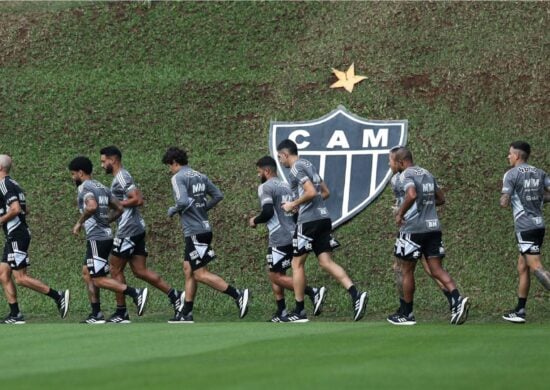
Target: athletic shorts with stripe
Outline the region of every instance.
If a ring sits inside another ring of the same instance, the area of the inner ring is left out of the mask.
[[[322,253],[327,252],[331,252],[340,246],[337,240],[333,238],[331,233],[332,229],[332,224],[329,218],[308,222],[301,224],[297,224],[293,240],[293,256],[300,256],[313,251],[317,257]]]
[[[108,259],[112,248],[113,240],[87,240],[86,256],[84,262],[92,278],[99,277],[103,277],[108,275],[110,268],[109,269]]]
[[[516,238],[519,250],[521,254],[537,255],[541,255],[541,250],[544,239],[545,233],[545,229],[543,228],[541,229],[537,229],[521,232],[516,232]]]
[[[147,257],[148,255],[145,242],[145,232],[138,235],[133,236],[129,237],[118,238],[118,237],[113,240],[112,255],[122,258],[128,259],[134,256],[142,256]]]
[[[272,247],[268,247],[267,254],[266,258],[268,266],[270,272],[280,273],[285,274],[287,269],[291,268],[291,264],[293,255],[293,245],[288,245],[286,246]]]
[[[441,231],[434,231],[436,232],[416,233],[407,233],[399,232],[395,244],[394,251],[394,255],[398,258],[409,261],[418,261],[423,255],[425,258],[436,257],[442,259],[445,255],[445,250],[443,244]]]
[[[205,266],[215,259],[215,253],[211,245],[212,238],[213,236],[211,232],[208,232],[185,237],[185,247],[184,260],[190,263],[192,270],[196,270]]]
[[[8,264],[12,270],[20,270],[30,266],[30,260],[28,254],[28,249],[30,245],[31,238],[27,229],[17,229],[8,236],[5,244],[3,253],[2,262]]]

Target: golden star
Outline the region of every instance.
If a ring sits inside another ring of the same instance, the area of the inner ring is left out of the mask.
[[[352,92],[355,84],[367,78],[365,76],[361,76],[355,75],[353,62],[346,72],[340,71],[336,69],[332,68],[333,73],[335,74],[338,79],[338,81],[332,84],[329,88],[341,88],[341,87],[345,88],[348,92]]]

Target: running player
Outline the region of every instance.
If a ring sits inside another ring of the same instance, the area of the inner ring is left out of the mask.
[[[264,156],[256,162],[258,176],[262,184],[258,188],[258,193],[262,210],[260,214],[249,219],[249,226],[255,228],[258,224],[266,223],[269,231],[269,245],[267,253],[268,273],[272,288],[277,304],[277,311],[270,321],[275,322],[286,322],[288,314],[286,308],[284,289],[293,290],[292,276],[286,275],[286,270],[291,267],[293,249],[292,242],[295,227],[294,216],[292,212],[284,212],[281,207],[282,203],[292,201],[293,195],[289,185],[277,176],[276,162],[271,156]],[[324,286],[317,288],[306,286],[305,293],[311,299],[314,309],[312,313],[316,316],[320,314],[325,297],[326,290]]]
[[[18,183],[9,176],[12,165],[12,159],[7,155],[0,155],[0,224],[3,228],[6,239],[3,256],[0,265],[0,278],[11,312],[0,322],[6,324],[25,324],[25,320],[18,306],[16,289],[12,277],[12,273],[17,284],[44,294],[53,299],[57,306],[62,319],[66,317],[69,307],[69,290],[56,291],[52,289],[41,281],[30,276],[27,272],[27,268],[30,264],[28,253],[31,237],[26,221],[26,216],[28,212],[25,195]]]
[[[148,254],[145,243],[145,223],[138,209],[144,203],[142,194],[130,174],[122,165],[122,152],[115,146],[109,146],[100,150],[101,165],[107,174],[112,174],[114,178],[111,185],[111,192],[119,201],[124,208],[124,211],[117,221],[117,230],[109,261],[111,276],[122,283],[126,283],[124,275],[124,269],[128,261],[135,277],[145,281],[165,293],[173,306],[176,313],[182,309],[184,293],[176,290],[169,285],[156,273],[148,268],[146,261]],[[126,306],[124,294],[116,293],[117,307],[116,312],[108,319],[108,323],[129,323],[130,321]]]
[[[545,226],[543,216],[543,203],[550,201],[550,177],[542,170],[527,163],[531,150],[530,144],[522,141],[517,141],[510,144],[508,159],[511,169],[504,175],[500,201],[500,206],[506,208],[512,205],[516,237],[520,254],[518,259],[517,268],[519,277],[518,292],[518,302],[515,309],[503,315],[504,320],[514,323],[526,323],[526,313],[525,309],[530,287],[530,272],[532,272],[546,290],[550,290],[550,272],[545,269],[541,262],[541,249],[545,233]]]
[[[391,187],[395,197],[395,205],[391,207],[395,217],[399,207],[405,198],[405,194],[398,185],[400,172],[396,172],[391,179]],[[394,258],[394,262],[392,268],[394,272],[397,290],[399,295],[400,302],[404,300],[403,285],[403,276],[401,268],[401,263],[398,258]],[[422,266],[427,275],[431,277],[438,286],[446,298],[449,304],[449,310],[452,310],[452,298],[450,293],[439,280],[435,279],[431,274],[426,258],[422,258]]]
[[[469,308],[469,298],[461,296],[454,282],[450,276],[442,267],[442,260],[445,255],[442,239],[441,227],[435,206],[444,204],[444,195],[437,185],[435,178],[426,170],[414,165],[412,154],[406,147],[395,147],[390,152],[390,167],[394,173],[399,172],[396,191],[404,193],[404,197],[396,213],[395,218],[399,231],[395,246],[395,255],[400,261],[400,268],[402,273],[403,293],[403,299],[397,312],[387,317],[388,321],[395,325],[415,325],[416,321],[413,312],[413,299],[415,287],[414,272],[418,260],[424,256],[427,261],[431,276],[440,282],[446,290],[450,291],[452,303],[450,323],[460,325],[466,321]]]
[[[309,252],[313,251],[318,259],[319,265],[345,288],[351,296],[353,308],[353,320],[358,321],[364,316],[368,299],[367,292],[359,292],[343,268],[332,260],[331,251],[340,245],[331,235],[332,224],[329,213],[323,201],[329,197],[329,189],[317,172],[316,168],[307,160],[299,158],[296,144],[292,140],[286,139],[277,146],[278,158],[280,163],[285,167],[291,169],[289,177],[290,185],[295,197],[294,201],[284,202],[281,206],[285,212],[292,212],[298,208],[298,219],[293,241],[293,258],[292,262],[293,278],[293,284],[296,302],[296,308],[287,318],[292,322],[307,322],[308,318],[304,306],[304,296],[306,284],[305,271],[305,262]]]
[[[185,239],[185,252],[183,265],[185,277],[186,294],[183,309],[168,323],[193,323],[193,305],[197,287],[197,282],[205,284],[218,291],[225,293],[235,300],[239,311],[239,318],[243,318],[247,313],[248,309],[249,289],[238,290],[224,281],[221,277],[208,270],[208,264],[215,259],[215,253],[211,246],[212,236],[212,229],[208,219],[207,212],[223,199],[223,194],[205,175],[192,169],[188,165],[188,157],[185,151],[176,147],[170,147],[163,156],[162,163],[169,166],[170,171],[173,175],[171,180],[175,205],[168,209],[168,218],[178,214]]]
[[[132,297],[137,308],[138,317],[143,314],[147,300],[148,288],[134,288],[107,276],[109,271],[108,258],[113,245],[112,232],[109,224],[120,216],[123,211],[123,207],[107,188],[97,181],[92,179],[93,164],[87,157],[79,156],[72,160],[68,166],[72,179],[78,189],[77,203],[81,214],[72,231],[74,235],[78,235],[84,225],[87,243],[87,250],[82,272],[83,278],[88,290],[88,294],[93,312],[81,323],[96,324],[102,324],[106,322],[100,307],[99,288],[103,288]]]

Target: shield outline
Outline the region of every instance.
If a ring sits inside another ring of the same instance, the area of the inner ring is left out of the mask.
[[[270,153],[276,162],[279,175],[284,181],[288,183],[287,174],[287,169],[282,167],[278,161],[276,148],[277,146],[277,128],[292,127],[310,127],[318,125],[328,121],[339,115],[343,115],[352,121],[360,124],[369,125],[380,127],[384,125],[397,125],[401,126],[401,131],[400,140],[398,144],[391,146],[386,150],[381,151],[376,154],[388,154],[390,149],[396,146],[405,146],[408,138],[408,120],[370,120],[358,116],[346,110],[343,105],[339,105],[336,109],[317,119],[308,121],[288,122],[270,121],[269,138],[268,140]],[[388,167],[386,174],[381,182],[370,191],[369,196],[358,205],[344,215],[344,213],[336,220],[332,215],[332,229],[336,228],[353,218],[362,211],[380,195],[392,177],[391,169]],[[322,178],[324,175],[324,166],[317,170]],[[340,153],[349,157],[352,154]],[[299,155],[307,155],[308,153],[301,154],[299,150]],[[345,197],[346,191],[343,192]],[[315,153],[310,154],[315,155]]]

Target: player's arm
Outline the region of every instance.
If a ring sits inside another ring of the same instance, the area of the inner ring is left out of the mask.
[[[545,179],[545,190],[543,196],[543,202],[546,203],[550,202],[550,176],[546,176]]]
[[[0,225],[3,225],[11,220],[17,216],[21,213],[21,208],[20,204],[18,200],[13,200],[9,205],[9,207],[6,214],[1,217],[0,218]]]
[[[169,218],[170,217],[185,210],[193,204],[194,199],[188,196],[187,190],[182,178],[178,176],[172,176],[172,182],[175,204],[174,206],[169,207],[167,214]]]
[[[396,224],[400,227],[403,223],[404,216],[406,213],[412,206],[415,202],[417,198],[417,194],[415,186],[411,184],[407,188],[405,193],[405,197],[401,206],[398,210],[396,214]]]
[[[219,202],[223,200],[224,196],[220,189],[212,183],[209,179],[207,179],[206,186],[206,191],[210,198],[207,202],[205,209],[207,211],[211,209],[216,206]]]
[[[438,188],[435,193],[435,202],[436,206],[439,206],[445,204],[446,200],[445,201],[445,196],[442,190]]]
[[[144,199],[142,194],[140,190],[136,187],[126,193],[127,199],[120,201],[121,205],[124,207],[139,207],[143,205],[144,203]]]
[[[511,198],[509,194],[502,194],[500,198],[500,202],[499,202],[501,207],[505,208],[509,207],[511,200]]]
[[[328,188],[328,187],[324,181],[321,181],[320,186],[322,199],[325,200],[330,197],[330,191]]]
[[[304,193],[297,199],[291,202],[283,203],[281,207],[287,212],[291,212],[293,210],[297,208],[302,204],[307,203],[314,199],[317,194],[315,187],[310,179],[304,181],[302,185]]]
[[[86,195],[84,199],[84,207],[80,216],[73,228],[73,234],[78,235],[85,221],[93,215],[97,209],[98,205],[96,200],[92,193]]]
[[[503,186],[501,191],[501,195],[499,203],[502,208],[506,208],[510,206],[511,200],[511,195],[513,191],[514,185],[514,179],[512,178],[513,174],[514,174],[512,170],[508,170],[505,174],[503,178]]]
[[[110,209],[109,218],[109,223],[113,222],[119,218],[122,214],[124,210],[124,208],[122,204],[118,199],[113,196],[112,195],[109,199],[109,203],[108,205]]]
[[[269,221],[273,216],[275,211],[272,203],[267,203],[262,206],[262,210],[260,214],[256,216],[251,218],[249,221],[249,226],[254,228],[259,224],[265,223]]]

